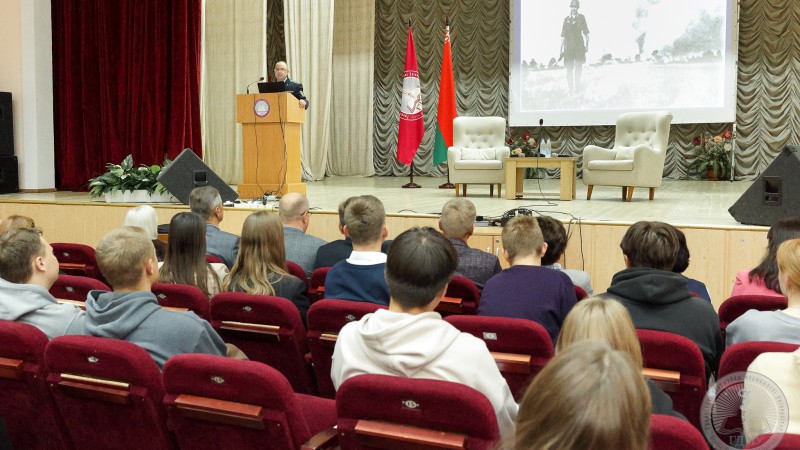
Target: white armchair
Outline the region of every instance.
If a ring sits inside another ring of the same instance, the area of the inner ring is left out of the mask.
[[[489,184],[491,197],[492,196],[495,183],[498,189],[497,198],[501,198],[501,187],[505,180],[503,159],[509,156],[510,150],[505,144],[506,120],[500,117],[456,117],[453,123],[453,146],[448,148],[448,168],[451,182],[455,184],[456,196],[459,196],[459,186],[462,186],[462,194],[466,196],[467,184]]]
[[[583,154],[582,179],[584,184],[588,186],[587,200],[591,199],[593,185],[622,186],[622,201],[631,201],[634,187],[649,187],[649,199],[653,201],[655,188],[661,186],[672,115],[666,111],[654,112],[626,113],[620,115],[617,120],[614,147],[607,149],[591,145],[586,146]]]

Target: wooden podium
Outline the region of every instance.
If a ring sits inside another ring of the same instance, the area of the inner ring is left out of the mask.
[[[305,120],[305,110],[299,106],[298,100],[290,93],[237,94],[237,123],[242,124],[243,166],[243,180],[238,186],[239,198],[257,198],[266,193],[274,193],[280,197],[289,192],[306,193],[306,185],[302,181],[300,136],[301,138],[301,126]]]

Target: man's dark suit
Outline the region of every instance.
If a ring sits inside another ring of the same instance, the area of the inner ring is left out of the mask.
[[[305,109],[308,109],[309,103],[308,99],[305,96],[303,92],[303,87],[302,83],[294,82],[287,78],[285,81],[286,87],[286,91],[291,92],[293,96],[299,100],[303,100],[306,102]]]

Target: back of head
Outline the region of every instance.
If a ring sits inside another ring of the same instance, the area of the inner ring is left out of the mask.
[[[268,280],[270,274],[275,273],[281,275],[286,275],[285,264],[286,266],[284,236],[282,224],[276,213],[262,211],[248,215],[243,225],[238,256],[223,289],[227,291],[233,282],[244,292],[263,295],[274,295],[274,291]]]
[[[148,205],[142,205],[131,209],[127,213],[124,222],[124,226],[130,226],[142,228],[152,241],[153,240],[158,238],[157,225],[158,227],[158,221],[156,212],[154,208]]]
[[[284,224],[296,222],[302,218],[303,214],[307,213],[309,209],[309,203],[307,197],[298,193],[287,193],[280,199],[279,206],[279,217]]]
[[[556,353],[560,353],[577,343],[585,341],[603,341],[616,350],[622,351],[628,355],[635,366],[641,368],[643,364],[640,343],[630,316],[625,307],[616,300],[594,297],[577,303],[569,312],[562,325],[556,346]]]
[[[345,224],[344,218],[346,209],[349,204],[352,200],[356,198],[357,197],[349,197],[340,203],[338,207],[338,212],[339,222],[340,228],[344,228]]]
[[[214,209],[222,204],[222,200],[218,190],[212,186],[201,186],[193,189],[190,194],[190,208],[192,212],[198,214],[205,222],[212,216]]]
[[[12,215],[4,219],[0,223],[0,235],[1,235],[11,230],[19,228],[34,228],[35,226],[34,220],[30,217],[18,215]]]
[[[385,276],[392,300],[397,302],[404,310],[426,306],[432,302],[440,291],[447,285],[458,266],[458,256],[451,242],[440,233],[431,227],[414,227],[400,234],[392,243],[388,252]]]
[[[97,262],[101,272],[114,290],[134,286],[140,282],[143,275],[140,269],[147,259],[156,260],[155,251],[151,240],[138,229],[131,227],[123,227],[111,231],[101,239],[95,250]]]
[[[561,222],[549,216],[540,216],[536,218],[544,240],[548,245],[545,255],[542,258],[542,265],[548,266],[556,263],[562,256],[566,248],[568,238],[566,230]]]
[[[672,226],[663,222],[651,221],[641,221],[634,224],[628,229],[621,242],[620,246],[624,255],[628,258],[630,267],[660,269],[658,270],[672,271],[679,249],[678,239]]]
[[[0,278],[10,282],[19,284],[26,283],[30,280],[33,274],[32,262],[34,258],[45,256],[46,250],[41,235],[41,230],[29,227],[14,228],[0,235]]]
[[[466,199],[460,198],[456,198],[448,201],[443,207],[441,214],[440,220],[442,232],[447,238],[454,239],[460,239],[466,237],[474,224],[476,216],[476,209],[473,203]]]
[[[688,267],[690,258],[690,254],[686,240],[685,234],[680,230],[670,225],[677,238],[679,246],[675,262],[671,270],[676,273],[683,273]]]
[[[750,272],[750,276],[751,280],[755,277],[763,279],[765,286],[780,293],[780,288],[778,278],[778,268],[776,258],[778,249],[783,242],[792,239],[800,238],[800,217],[788,217],[776,221],[770,228],[767,235],[768,243],[767,253],[761,263]]]
[[[502,240],[504,248],[513,263],[515,259],[532,255],[541,252],[544,242],[542,232],[538,224],[537,220],[529,216],[516,216],[507,222],[502,231]]]
[[[800,291],[800,239],[791,239],[783,242],[778,249],[776,258],[779,270],[787,279],[793,283],[795,287],[795,291]]]
[[[170,222],[168,247],[160,273],[163,282],[174,283],[196,286],[208,296],[211,295],[207,280],[209,268],[205,258],[206,252],[206,233],[205,222],[198,214],[191,212],[183,212],[174,215]]]
[[[364,195],[355,198],[350,201],[345,210],[344,220],[348,233],[354,244],[363,245],[374,243],[382,239],[383,235],[383,229],[385,222],[385,213],[384,206],[380,200],[374,196],[370,195]]]
[[[648,446],[651,403],[649,391],[638,369],[623,352],[613,350],[604,342],[585,341],[577,344],[554,357],[537,376],[527,390],[518,412],[514,447],[518,449],[565,450],[578,449],[592,450],[596,449],[643,450]]]

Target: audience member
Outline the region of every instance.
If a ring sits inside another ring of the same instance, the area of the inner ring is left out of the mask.
[[[226,280],[223,289],[226,291],[283,297],[293,302],[296,305],[304,324],[310,303],[307,297],[305,282],[287,273],[282,223],[276,214],[268,212],[258,212],[249,215],[244,222],[238,258]]]
[[[644,450],[648,448],[651,407],[647,388],[637,367],[624,352],[611,349],[606,342],[585,341],[576,344],[559,354],[534,378],[521,403],[517,419],[514,449],[561,450]]]
[[[750,441],[758,435],[772,433],[800,434],[800,349],[793,352],[777,353],[763,353],[757,356],[747,369],[748,375],[744,379],[744,396],[741,407],[742,424],[746,440]],[[785,410],[788,417],[787,428],[780,427],[782,420],[776,420],[775,414],[776,404],[773,396],[764,392],[765,388],[763,379],[752,374],[758,374],[771,380],[777,389],[773,391],[782,394],[785,399]],[[765,446],[760,446],[754,448],[772,448]]]
[[[314,268],[314,263],[318,249],[327,243],[321,239],[306,233],[310,222],[309,203],[307,197],[298,193],[288,193],[283,196],[279,203],[279,216],[283,224],[286,253],[286,259],[295,263],[302,267],[306,274],[306,279],[310,278]]]
[[[455,247],[459,257],[459,264],[456,274],[467,277],[475,283],[479,290],[482,290],[487,280],[502,270],[498,257],[493,254],[469,247],[467,242],[474,232],[474,224],[476,216],[476,210],[474,205],[471,201],[461,198],[448,200],[443,207],[439,222],[439,228]]]
[[[130,226],[142,228],[153,243],[158,261],[163,261],[167,248],[167,244],[158,239],[158,220],[156,212],[154,208],[148,205],[143,205],[130,209],[127,213],[124,222],[124,226]]]
[[[346,259],[351,255],[353,248],[352,239],[346,235],[344,239],[336,240],[321,246],[317,252],[314,264],[314,269],[325,267],[331,267],[340,261]],[[357,197],[350,197],[339,204],[338,210],[339,222],[339,232],[343,235],[345,234],[344,229],[345,224],[344,219],[345,210],[350,201]],[[381,247],[381,252],[387,253],[392,240],[385,240]]]
[[[227,273],[227,268],[222,264],[217,264],[218,273],[213,266],[206,261],[206,238],[203,220],[199,215],[189,212],[183,212],[174,215],[170,222],[168,248],[163,264],[160,268],[160,282],[197,286],[209,299],[221,291],[221,280]]]
[[[562,272],[541,267],[541,259],[546,252],[547,247],[536,219],[528,216],[517,216],[507,222],[502,231],[503,255],[512,266],[488,280],[483,291],[479,308],[479,315],[529,319],[538,323],[546,328],[554,344],[564,319],[576,302],[576,296],[573,284],[569,277]]]
[[[726,330],[726,339],[729,346],[740,342],[757,341],[768,341],[800,344],[800,239],[785,240],[779,247],[776,256],[780,289],[786,296],[788,300],[788,306],[785,310],[769,311],[750,310],[729,324]]]
[[[389,304],[390,293],[384,275],[388,255],[381,252],[381,246],[388,234],[385,222],[385,213],[383,203],[374,196],[364,195],[351,200],[346,208],[344,218],[345,222],[344,233],[352,239],[353,250],[349,258],[334,265],[327,274],[325,285],[325,298],[331,298],[370,302],[385,305]]]
[[[678,238],[679,248],[675,263],[670,271],[681,274],[688,268],[690,258],[690,254],[686,240],[685,234],[680,230],[668,224],[672,228]],[[691,293],[694,294],[711,302],[710,295],[704,283],[700,281],[681,275],[687,280],[687,287]]]
[[[615,274],[606,295],[619,300],[627,309],[636,328],[647,329],[669,332],[684,336],[697,344],[704,358],[707,376],[716,372],[724,346],[719,326],[719,317],[710,302],[692,295],[683,276],[671,271],[675,263],[679,247],[678,240],[673,227],[661,222],[640,221],[629,227],[620,245],[627,268]]]
[[[564,226],[560,221],[548,216],[540,216],[536,218],[539,226],[542,232],[543,238],[547,245],[547,249],[542,259],[542,266],[563,272],[571,279],[573,284],[582,288],[589,296],[593,296],[593,289],[591,283],[591,278],[587,272],[575,269],[564,269],[558,262],[566,249],[568,238],[567,232]]]
[[[30,217],[18,215],[12,215],[0,221],[0,235],[17,228],[34,228],[35,226],[34,220]]]
[[[466,333],[462,333],[442,319],[434,310],[446,292],[448,282],[457,269],[458,257],[451,243],[442,235],[430,227],[415,227],[404,232],[395,239],[390,249],[386,266],[386,278],[391,293],[390,308],[365,315],[360,321],[347,324],[339,333],[333,355],[331,377],[337,389],[348,378],[362,374],[379,374],[418,378],[438,379],[465,384],[483,393],[491,403],[495,411],[501,433],[506,438],[511,436],[518,408],[507,385],[483,341]]]
[[[159,307],[156,297],[151,291],[152,284],[158,280],[159,274],[154,249],[149,239],[142,233],[132,228],[121,228],[112,231],[103,237],[96,248],[97,261],[102,274],[112,286],[114,292],[90,291],[86,304],[86,329],[91,335],[127,340],[147,350],[160,367],[172,356],[184,353],[201,353],[226,356],[226,345],[209,324],[191,312],[174,312]]]
[[[84,334],[85,313],[77,306],[59,303],[48,291],[59,277],[59,264],[49,243],[43,238],[39,229],[26,227],[9,230],[0,237],[0,320],[16,321],[36,326],[51,339],[60,335]]]
[[[634,366],[641,373],[643,362],[640,344],[633,323],[625,307],[615,300],[609,299],[605,300],[597,297],[580,301],[568,314],[561,329],[555,350],[557,354],[562,352],[579,342],[590,341],[605,342],[614,349],[627,354]],[[674,411],[672,399],[660,389],[648,378],[643,377],[650,393],[653,414],[670,415],[684,419],[682,415]]]
[[[751,270],[743,269],[738,271],[732,291],[731,296],[742,295],[755,295],[782,296],[778,279],[778,271],[776,259],[776,254],[779,247],[785,240],[800,238],[800,217],[788,217],[776,221],[770,228],[767,235],[768,245],[766,255],[758,266]]]
[[[224,206],[218,190],[212,186],[203,186],[193,189],[190,195],[190,205],[191,211],[201,216],[206,221],[206,253],[220,258],[229,269],[234,265],[239,248],[239,236],[220,230],[219,226],[224,216]]]

